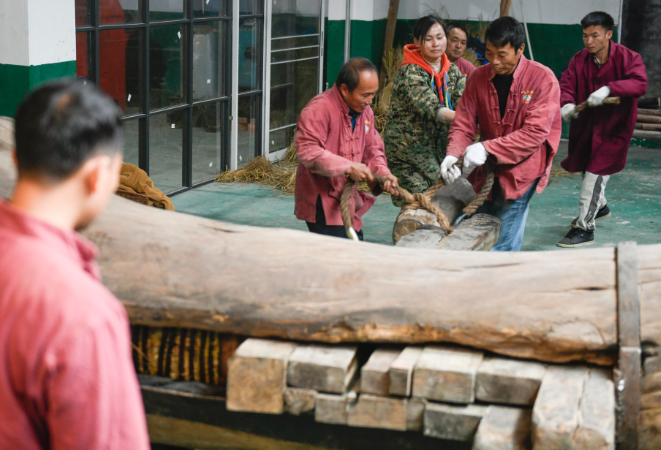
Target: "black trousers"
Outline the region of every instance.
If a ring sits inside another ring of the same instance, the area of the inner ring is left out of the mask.
[[[315,223],[305,221],[310,232],[330,236],[348,238],[344,226],[334,225],[327,225],[326,220],[321,201],[321,199],[318,195],[316,206]],[[357,232],[359,239],[363,242],[363,230]]]

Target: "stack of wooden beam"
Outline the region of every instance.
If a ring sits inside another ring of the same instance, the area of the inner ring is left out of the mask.
[[[479,351],[449,346],[418,346],[377,348],[366,359],[363,348],[356,346],[335,346],[252,339],[245,340],[229,361],[227,391],[227,409],[237,411],[282,414],[313,414],[317,422],[359,427],[421,432],[427,436],[456,441],[473,442],[473,449],[535,449],[558,448],[612,449],[615,445],[615,393],[611,373],[607,370],[580,365],[564,366],[497,357]]]
[[[661,140],[661,110],[653,109],[645,109],[639,108],[637,118],[636,127],[633,138],[652,140]]]

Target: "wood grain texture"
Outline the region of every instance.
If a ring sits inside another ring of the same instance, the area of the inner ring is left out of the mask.
[[[501,223],[498,218],[485,214],[477,214],[462,221],[445,239],[441,240],[437,248],[444,250],[467,251],[486,251],[492,248],[498,241],[500,235]]]
[[[498,406],[488,406],[486,412],[479,425],[474,440],[472,450],[528,450],[530,446],[531,411],[522,409]]]
[[[389,375],[389,371],[392,364],[401,353],[401,349],[376,349],[371,355],[368,361],[361,369],[361,393],[376,394],[374,395],[388,396],[390,384]]]
[[[483,359],[483,353],[474,351],[433,346],[426,346],[421,354],[415,366],[413,380],[413,396],[446,402],[461,403],[473,403],[475,399],[475,388],[477,371]]]
[[[480,421],[484,415],[487,407],[479,405],[455,406],[429,402],[426,406],[424,414],[424,435],[434,437],[458,441],[472,441],[479,426]]]
[[[422,347],[407,346],[393,362],[389,370],[389,393],[393,395],[409,397],[411,394],[413,375],[414,368],[423,349]]]
[[[357,427],[378,428],[405,431],[407,428],[407,400],[383,397],[374,395],[361,393],[356,404],[351,407],[348,412],[347,425]]]
[[[299,415],[308,412],[313,411],[315,406],[315,399],[318,393],[317,391],[310,389],[287,387],[283,393],[284,408],[286,412],[295,415]]]
[[[613,364],[616,344],[615,258],[613,248],[598,248],[565,252],[481,253],[455,252],[450,259],[445,252],[403,249],[338,239],[291,230],[246,227],[142,206],[120,198],[112,198],[105,212],[83,233],[100,247],[100,264],[105,285],[123,302],[133,324],[196,328],[247,336],[336,343],[345,342],[378,342],[401,343],[453,342],[517,357],[559,362],[583,359],[600,364]],[[638,246],[638,263],[642,341],[651,345],[661,345],[661,245]],[[0,153],[0,181],[14,176],[6,151]],[[0,182],[1,195],[7,197],[12,187]]]
[[[322,392],[335,393],[341,394],[347,391],[356,374],[358,363],[356,357],[357,348],[353,346],[302,345],[296,348],[289,359],[287,371],[287,385],[312,389]]]
[[[545,365],[539,363],[501,358],[488,357],[483,360],[477,372],[476,387],[476,399],[480,401],[513,405],[533,405],[546,369]]]

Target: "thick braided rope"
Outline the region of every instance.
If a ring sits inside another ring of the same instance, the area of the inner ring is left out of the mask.
[[[620,97],[608,97],[604,99],[603,104],[611,104],[616,105],[620,104]],[[581,103],[575,107],[574,112],[579,112],[584,110],[588,108],[589,107],[587,101]]]

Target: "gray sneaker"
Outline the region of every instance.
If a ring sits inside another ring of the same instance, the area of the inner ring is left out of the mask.
[[[595,218],[595,221],[606,219],[611,217],[611,212],[608,206],[606,204],[605,206],[599,209]],[[571,223],[571,226],[575,228],[576,227],[577,219],[579,218],[575,218]]]
[[[579,228],[571,228],[565,237],[557,243],[557,246],[567,248],[571,248],[591,245],[594,244],[594,231],[586,231]]]

